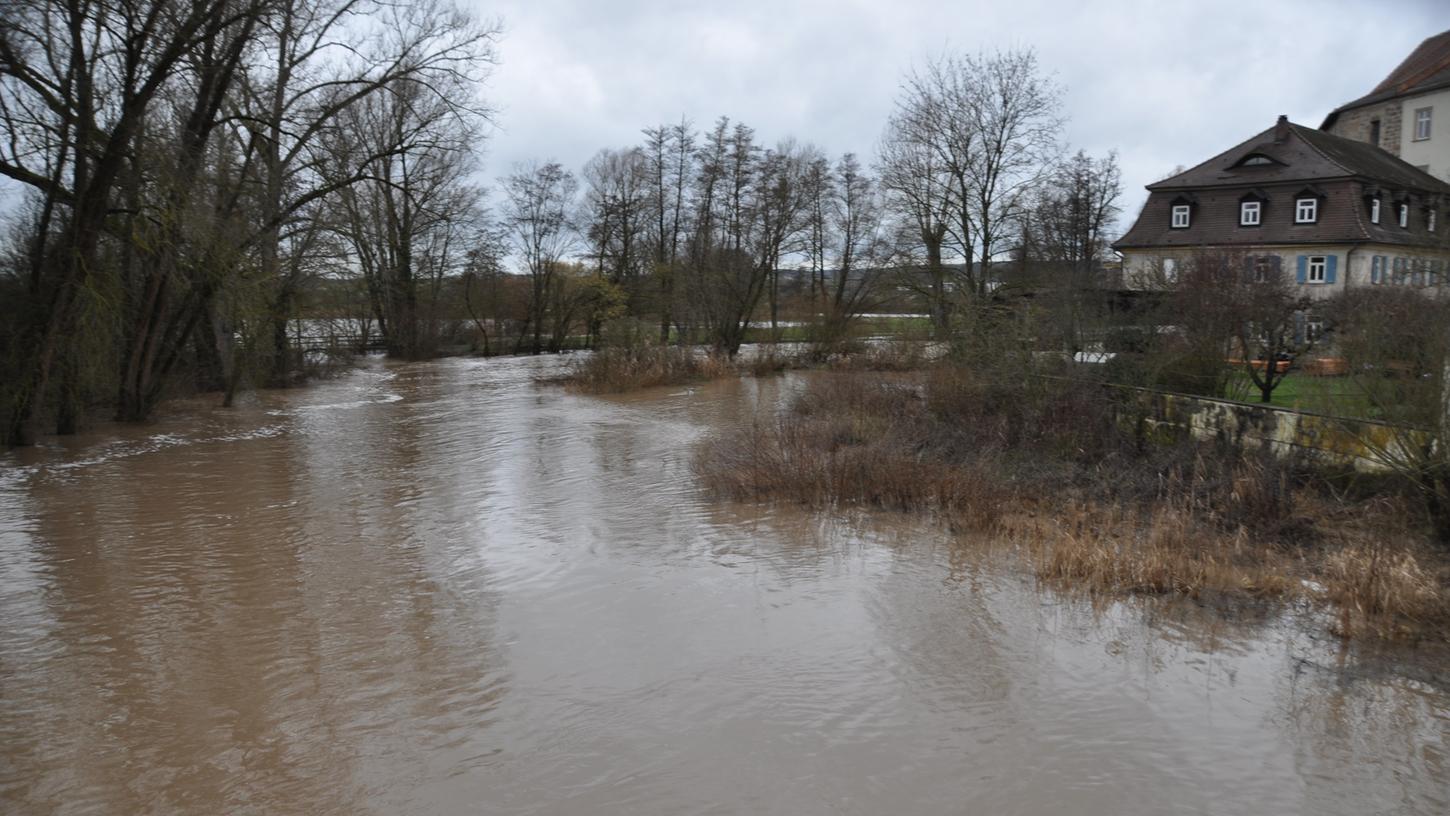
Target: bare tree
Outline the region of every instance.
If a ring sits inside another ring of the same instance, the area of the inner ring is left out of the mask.
[[[978,296],[987,294],[993,261],[1012,243],[1033,189],[1048,172],[1059,149],[1057,141],[1061,127],[1060,90],[1054,81],[1040,74],[1035,54],[1031,50],[944,56],[907,75],[898,102],[897,118],[912,140],[931,149],[934,161],[928,166],[944,180],[948,202],[947,231],[965,262],[962,277],[967,291]]]
[[[55,363],[65,358],[110,214],[116,208],[115,191],[153,103],[170,87],[188,57],[233,39],[239,31],[254,24],[263,2],[239,4],[231,0],[192,3],[179,7],[167,2],[58,2],[28,0],[7,5],[0,31],[0,119],[7,137],[0,146],[0,173],[39,191],[43,199],[28,296],[31,306],[19,344],[34,351],[8,394],[4,441],[23,444],[34,438],[39,411],[47,398]]]
[[[468,131],[475,140],[493,112],[478,99],[477,88],[495,64],[499,23],[475,20],[443,0],[400,5],[369,0],[283,0],[270,26],[267,61],[257,65],[238,115],[246,124],[249,145],[259,169],[256,232],[246,240],[257,248],[262,278],[270,282],[271,383],[286,384],[291,363],[286,332],[306,264],[287,247],[299,236],[306,239],[319,227],[310,220],[323,214],[308,211],[312,203],[364,180],[380,181],[376,171],[393,153],[418,148],[422,111],[413,111],[414,126],[365,132],[340,128],[338,123],[377,118],[376,103],[371,111],[359,110],[380,94],[405,94],[409,99],[391,105],[419,105],[447,127]]]
[[[1038,191],[1027,218],[1022,245],[1024,267],[1040,262],[1050,279],[1046,282],[1063,306],[1068,349],[1077,353],[1085,347],[1085,317],[1092,304],[1093,293],[1105,284],[1097,275],[1110,250],[1110,231],[1120,213],[1121,177],[1114,153],[1096,160],[1081,151],[1055,168]]]
[[[376,138],[380,144],[363,148],[377,157],[369,163],[369,177],[343,189],[339,198],[347,212],[341,231],[365,280],[390,354],[413,360],[436,353],[438,326],[436,311],[422,312],[424,304],[435,304],[443,279],[463,268],[468,237],[480,219],[479,191],[467,181],[472,169],[470,148],[478,132],[470,119],[451,116],[446,102],[414,82],[401,79],[385,93],[376,95],[350,110],[353,131]]]
[[[240,382],[239,354],[262,350],[257,323],[270,322],[276,382],[287,380],[287,326],[301,273],[336,254],[326,231],[338,191],[370,175],[374,156],[353,150],[349,168],[339,161],[337,127],[351,107],[406,78],[456,108],[485,113],[471,88],[492,63],[496,26],[478,25],[441,0],[402,5],[364,0],[234,0],[189,3],[29,0],[8,5],[0,29],[0,118],[8,138],[0,148],[0,172],[33,188],[42,200],[30,247],[31,267],[17,348],[24,361],[4,380],[5,442],[32,438],[41,414],[54,404],[60,431],[74,428],[77,325],[111,330],[106,369],[117,417],[143,419],[188,362],[202,384],[228,384],[228,400]]]
[[[667,342],[674,317],[675,282],[678,274],[681,244],[689,227],[687,193],[690,187],[695,145],[695,135],[688,120],[682,119],[679,124],[668,126],[662,125],[644,130],[649,190],[649,203],[653,216],[653,236],[652,271],[657,280],[656,306],[659,312],[660,343]]]
[[[810,160],[802,180],[803,192],[808,201],[804,229],[803,252],[807,259],[809,276],[809,295],[812,311],[818,314],[826,299],[827,238],[830,214],[834,205],[835,193],[835,181],[828,158],[822,154]]]
[[[1235,312],[1235,341],[1246,372],[1259,394],[1262,403],[1271,403],[1273,392],[1315,347],[1319,333],[1311,329],[1308,319],[1313,303],[1289,279],[1282,269],[1277,255],[1261,257],[1243,256],[1225,276],[1238,283],[1220,294]]]
[[[951,210],[950,181],[936,150],[929,141],[931,131],[921,126],[910,112],[900,112],[890,119],[879,150],[878,166],[888,206],[896,217],[900,236],[897,245],[898,264],[910,272],[923,267],[926,285],[918,287],[915,275],[907,275],[904,281],[924,294],[929,307],[933,328],[938,337],[944,336],[949,322],[949,301],[943,253]]]
[[[882,256],[882,210],[876,179],[866,173],[854,154],[846,153],[837,163],[834,174],[836,181],[829,222],[834,264],[831,272],[832,282],[823,323],[826,342],[834,342],[845,335],[850,323],[858,314],[872,291],[879,272],[878,264]]]
[[[621,150],[603,149],[587,162],[582,173],[585,184],[584,210],[585,230],[597,274],[635,294],[635,302],[639,304],[638,289],[649,254],[648,248],[651,213],[649,166],[644,152],[637,148]]]
[[[576,247],[577,237],[573,222],[578,186],[576,177],[556,162],[538,163],[520,164],[503,182],[505,205],[503,220],[512,248],[520,259],[530,280],[531,297],[525,334],[532,333],[531,351],[536,354],[544,350],[543,338],[549,316],[549,299],[554,293],[565,257]]]
[[[697,195],[698,210],[688,266],[689,296],[714,351],[732,357],[738,352],[757,309],[791,243],[803,227],[807,201],[802,179],[814,153],[789,140],[764,153],[755,145],[753,131],[737,124],[732,130],[723,118],[708,136],[701,154]]]

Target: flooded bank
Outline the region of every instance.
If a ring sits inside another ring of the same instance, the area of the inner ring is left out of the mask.
[[[572,395],[534,380],[558,360],[499,359],[370,366],[310,389],[270,394],[232,412],[189,403],[149,427],[111,427],[0,458],[0,809],[8,813],[1083,813],[1443,813],[1450,809],[1450,691],[1431,670],[1399,671],[1395,659],[1349,652],[1281,612],[1229,619],[1186,603],[1098,608],[1040,590],[1031,579],[911,516],[808,513],[791,508],[711,503],[690,478],[690,446],[703,433],[782,402],[798,379],[731,380],[604,399]]]

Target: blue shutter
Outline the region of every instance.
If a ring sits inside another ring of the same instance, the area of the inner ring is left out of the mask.
[[[1305,284],[1307,280],[1307,256],[1300,254],[1297,258],[1297,268],[1296,279],[1298,284]]]
[[[1377,285],[1383,283],[1384,267],[1384,256],[1377,255],[1372,257],[1371,283]]]
[[[1330,254],[1326,258],[1325,284],[1334,284],[1336,281],[1337,255]]]

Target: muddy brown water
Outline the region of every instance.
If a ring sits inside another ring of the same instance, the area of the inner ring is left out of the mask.
[[[1450,693],[1433,674],[1396,671],[1394,660],[1350,654],[1290,613],[1224,617],[1186,603],[1097,607],[1052,593],[920,520],[713,503],[696,490],[687,453],[701,434],[783,400],[800,380],[734,381],[607,399],[569,395],[532,379],[556,360],[453,361],[401,366],[372,362],[345,377],[227,411],[186,403],[148,427],[109,427],[0,458],[0,810],[8,814],[687,814],[691,813],[884,814],[1450,813]]]

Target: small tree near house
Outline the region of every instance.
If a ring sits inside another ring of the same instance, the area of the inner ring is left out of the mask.
[[[1241,367],[1264,403],[1270,402],[1274,391],[1294,369],[1299,358],[1312,350],[1318,338],[1308,318],[1311,301],[1298,292],[1277,255],[1253,255],[1235,251],[1203,249],[1175,263],[1172,275],[1160,274],[1162,288],[1172,288],[1164,319],[1176,327],[1182,352],[1175,356],[1178,366],[1188,366],[1201,382],[1195,392],[1217,394],[1227,389],[1230,364]]]
[[[1320,332],[1312,330],[1309,317],[1312,300],[1298,292],[1284,271],[1278,255],[1262,256],[1245,255],[1237,261],[1241,272],[1228,300],[1237,316],[1235,342],[1246,372],[1257,390],[1263,403],[1270,403],[1273,393],[1295,367],[1302,356],[1313,350]]]

